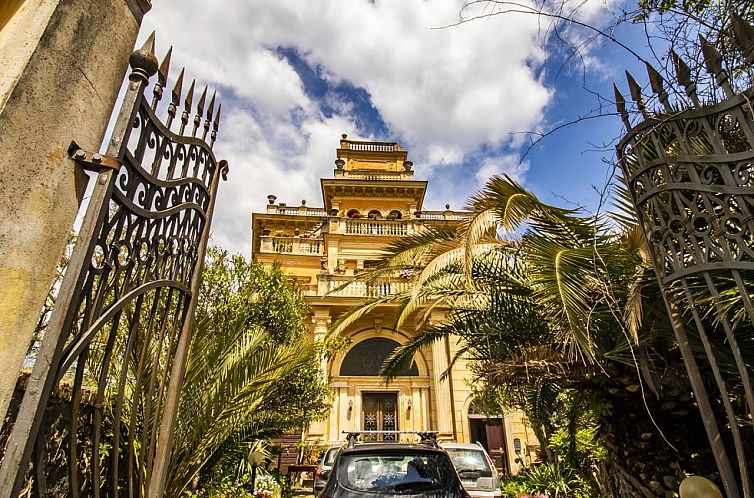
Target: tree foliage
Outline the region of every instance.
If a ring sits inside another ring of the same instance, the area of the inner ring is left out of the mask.
[[[384,260],[362,279],[397,271],[413,275],[408,291],[378,299],[344,315],[335,326],[335,333],[375,306],[387,302],[398,303],[398,322],[424,311],[440,307],[450,310],[445,323],[424,324],[418,335],[396,350],[384,365],[383,374],[389,377],[406,365],[421,347],[446,337],[458,342],[458,355],[469,360],[481,406],[494,403],[523,409],[540,441],[544,456],[555,466],[551,476],[570,475],[580,483],[590,483],[594,491],[624,496],[659,492],[642,483],[648,480],[660,483],[662,493],[670,491],[679,468],[697,473],[703,461],[714,469],[703,432],[688,436],[679,426],[702,428],[693,406],[689,388],[654,277],[650,271],[640,232],[627,211],[613,216],[595,216],[547,205],[507,177],[493,177],[470,202],[471,219],[454,232],[430,229],[389,246]]]
[[[329,388],[319,369],[319,360],[324,352],[306,338],[306,303],[303,297],[289,282],[279,266],[266,267],[218,249],[209,249],[199,300],[196,320],[181,397],[168,480],[168,496],[177,496],[190,487],[220,459],[242,461],[250,441],[267,437],[298,427],[323,415],[329,407]]]

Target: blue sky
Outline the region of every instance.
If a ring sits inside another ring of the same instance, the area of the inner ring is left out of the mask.
[[[416,177],[431,180],[425,208],[438,209],[448,203],[456,209],[493,174],[508,173],[548,202],[563,205],[574,203],[594,210],[611,167],[603,160],[614,160],[614,139],[621,134],[621,122],[615,115],[589,120],[561,130],[539,142],[523,157],[533,137],[519,132],[550,129],[604,105],[603,113],[612,113],[612,81],[626,90],[623,68],[630,68],[642,83],[646,81],[644,70],[631,56],[610,43],[589,45],[583,65],[577,58],[561,69],[567,49],[543,35],[536,16],[506,14],[439,29],[458,20],[463,0],[322,0],[316,3],[291,0],[244,0],[205,2],[201,0],[160,0],[145,18],[140,40],[156,29],[159,55],[173,44],[173,69],[169,85],[181,65],[201,84],[216,88],[223,103],[223,117],[216,154],[230,161],[230,178],[221,188],[213,230],[213,243],[249,255],[251,212],[264,210],[267,194],[276,194],[279,201],[297,205],[303,197],[311,207],[321,203],[318,178],[331,176],[340,133],[348,133],[350,138],[396,141],[404,145],[415,164]],[[599,25],[608,21],[607,9],[620,8],[620,4],[606,0],[588,0],[574,3],[579,20]],[[625,26],[616,34],[639,52],[645,52],[643,32],[635,26]],[[492,13],[495,5],[482,3],[464,14]],[[583,31],[564,32],[573,41],[583,40]]]

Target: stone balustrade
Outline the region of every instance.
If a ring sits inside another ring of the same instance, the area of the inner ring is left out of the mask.
[[[365,170],[351,170],[335,169],[334,173],[335,179],[352,179],[359,180],[382,181],[408,181],[413,180],[413,171],[403,171],[399,172],[393,171]]]
[[[327,295],[331,297],[377,298],[399,293],[406,292],[409,288],[409,282],[402,279],[380,279],[376,281],[370,282],[359,280],[352,276],[335,275],[327,274],[320,274],[318,279],[319,285],[318,290],[320,295]]]
[[[395,221],[383,220],[344,219],[339,227],[343,231],[340,233],[360,235],[395,236],[403,236],[414,232],[414,225],[412,221],[408,220],[399,220]]]
[[[463,221],[471,219],[471,214],[467,212],[446,210],[444,211],[422,211],[419,216],[421,220],[434,221],[441,221],[445,220],[456,221]]]
[[[322,238],[283,237],[273,236],[260,236],[260,253],[267,253],[288,254],[301,255],[313,255],[320,256],[324,255],[324,242]]]
[[[274,214],[292,216],[326,217],[328,214],[323,207],[309,207],[305,205],[295,206],[290,206],[282,203],[280,204],[267,204],[267,214]]]

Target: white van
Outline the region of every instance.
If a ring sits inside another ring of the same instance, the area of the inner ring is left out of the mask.
[[[492,460],[484,448],[478,443],[471,444],[455,443],[441,443],[441,447],[448,453],[465,489],[472,498],[501,498],[500,478]]]

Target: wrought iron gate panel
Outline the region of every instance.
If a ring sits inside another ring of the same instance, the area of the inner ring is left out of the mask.
[[[632,127],[622,94],[615,88],[617,108],[628,131],[618,146],[618,159],[647,244],[721,475],[728,497],[752,497],[752,482],[747,463],[754,442],[744,438],[744,432],[751,436],[751,416],[754,412],[754,392],[751,381],[751,367],[743,358],[741,345],[751,349],[754,343],[751,333],[754,322],[754,305],[751,300],[751,286],[754,281],[754,113],[751,102],[754,97],[754,87],[734,95],[719,53],[706,40],[701,39],[706,67],[724,94],[720,103],[702,106],[688,67],[677,55],[673,54],[678,82],[688,98],[671,105],[662,76],[649,65],[647,73],[661,112],[648,112],[639,84],[627,73],[631,95],[642,118],[641,122]],[[689,343],[689,330],[698,336],[708,365],[723,406],[725,422],[716,420],[697,361]],[[754,30],[741,19],[734,16],[733,23],[739,43],[750,64],[754,61],[754,39],[750,35]],[[721,360],[733,358],[733,371],[721,367]],[[733,446],[728,448],[720,435],[728,432]],[[740,384],[744,392],[731,392],[732,384]],[[734,406],[734,399],[741,399],[746,408]],[[734,472],[730,459],[736,463]]]
[[[181,101],[182,70],[171,93],[165,125],[155,113],[168,77],[170,50],[157,71],[153,34],[143,48],[132,54],[129,86],[108,149],[109,156],[89,153],[72,144],[70,155],[81,164],[98,170],[93,197],[59,295],[65,300],[56,305],[0,470],[0,484],[12,484],[13,491],[0,497],[16,495],[27,477],[28,462],[32,463],[34,488],[39,496],[47,495],[49,484],[68,496],[146,496],[150,489],[162,489],[168,451],[159,446],[169,445],[192,322],[196,295],[219,178],[227,174],[227,163],[216,160],[212,148],[218,131],[220,106],[215,114],[215,95],[206,107],[206,87],[192,117],[194,82],[186,96],[176,132],[170,131]],[[58,449],[51,447],[52,432],[63,430],[67,433],[64,447],[67,475],[48,484],[43,463]],[[46,410],[52,393],[70,389],[70,407],[66,416]],[[150,99],[146,94],[147,85],[152,74],[159,73]]]

